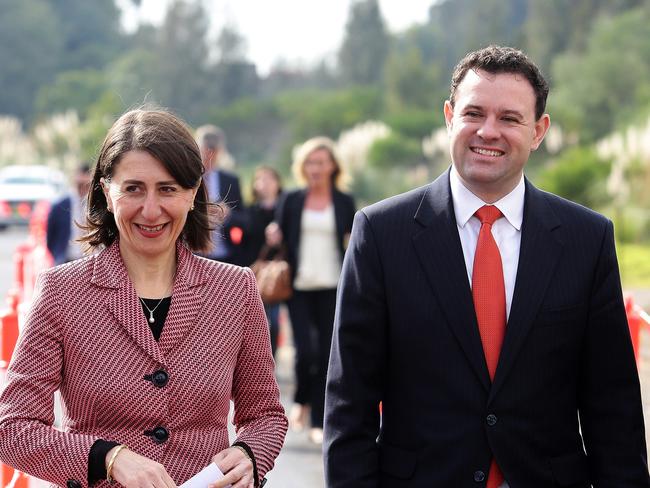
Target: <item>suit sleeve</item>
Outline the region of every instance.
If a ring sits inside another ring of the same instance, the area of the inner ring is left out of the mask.
[[[648,473],[644,424],[639,382],[621,291],[620,279],[616,257],[612,223],[608,222],[605,230],[591,295],[585,353],[582,363],[582,379],[579,395],[580,420],[586,450],[588,455],[594,488],[650,487]]]
[[[253,452],[258,473],[260,480],[273,466],[274,462],[283,444],[288,424],[284,411],[279,399],[279,391],[274,374],[274,364],[271,351],[269,331],[263,306],[257,290],[254,275],[250,269],[246,269],[247,293],[247,315],[244,323],[243,338],[234,373],[232,394],[235,407],[234,423],[236,427],[237,437],[236,441],[245,443]]]
[[[379,453],[376,443],[380,425],[379,404],[383,396],[387,357],[387,336],[388,320],[383,271],[377,243],[367,216],[362,211],[356,214],[349,246],[345,256],[338,294],[333,337],[326,391],[324,456],[326,483],[329,488],[361,488],[378,486]]]
[[[89,435],[62,432],[53,428],[54,418],[53,394],[58,389],[63,377],[63,338],[57,312],[61,304],[56,294],[57,285],[53,281],[50,274],[46,272],[39,279],[34,300],[8,369],[5,387],[0,396],[0,459],[5,463],[21,471],[63,487],[68,480],[77,480],[81,486],[87,486],[88,461],[90,450],[97,438]]]

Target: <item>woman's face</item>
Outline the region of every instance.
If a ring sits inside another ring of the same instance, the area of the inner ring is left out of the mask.
[[[308,155],[303,166],[303,173],[309,188],[326,186],[330,185],[332,180],[332,176],[336,170],[336,166],[328,150],[324,148],[320,148],[313,151]]]
[[[253,190],[260,200],[274,200],[278,195],[280,186],[278,181],[275,176],[271,171],[262,169],[255,172],[253,183]]]
[[[175,252],[175,243],[183,229],[197,190],[182,188],[169,173],[161,162],[145,151],[136,150],[125,153],[116,166],[110,181],[102,180],[102,185],[109,209],[113,213],[119,234],[121,251],[133,255],[149,258],[161,256],[170,252]]]

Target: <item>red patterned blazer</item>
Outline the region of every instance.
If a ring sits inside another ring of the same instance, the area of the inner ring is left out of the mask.
[[[230,445],[227,427],[230,400],[234,400],[237,440],[245,442],[254,452],[260,479],[270,469],[283,444],[287,423],[279,398],[265,314],[251,270],[196,257],[182,245],[177,245],[177,270],[170,307],[159,342],[154,340],[116,243],[99,254],[51,269],[39,278],[39,286],[8,370],[6,385],[0,396],[0,459],[19,470],[61,486],[86,486],[90,446],[99,438],[124,443],[134,451],[163,464],[178,485],[209,464],[212,456]],[[60,390],[63,405],[62,432],[53,427],[53,392]],[[162,386],[151,381],[151,374],[162,370],[168,374],[168,382]],[[150,434],[160,426],[169,434],[163,443]],[[104,480],[97,486],[109,486]]]

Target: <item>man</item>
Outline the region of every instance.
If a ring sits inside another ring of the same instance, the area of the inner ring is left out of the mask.
[[[238,176],[232,173],[219,168],[220,159],[226,151],[225,146],[225,137],[221,129],[213,125],[205,125],[197,128],[197,139],[205,169],[204,177],[210,198],[213,202],[221,202],[225,204],[225,219],[222,226],[217,229],[213,237],[214,248],[208,256],[212,259],[235,264],[242,264],[243,257],[241,247],[242,232],[245,227],[245,215]]]
[[[649,487],[639,383],[623,305],[611,222],[599,214],[535,188],[522,174],[531,151],[539,148],[551,121],[544,112],[548,86],[538,69],[522,52],[509,48],[492,46],[467,55],[456,67],[444,113],[451,144],[452,168],[429,185],[371,206],[357,213],[340,283],[327,388],[324,450],[328,488],[401,487],[454,488]]]
[[[82,163],[77,169],[74,176],[74,191],[53,203],[48,215],[47,226],[46,244],[53,258],[55,266],[79,258],[83,256],[83,248],[81,244],[75,241],[81,236],[81,229],[76,225],[85,223],[85,203],[92,179],[91,167],[86,163]]]

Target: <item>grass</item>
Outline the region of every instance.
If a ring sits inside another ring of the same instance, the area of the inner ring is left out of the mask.
[[[650,288],[650,244],[623,244],[619,243],[617,246],[617,252],[623,288]]]

